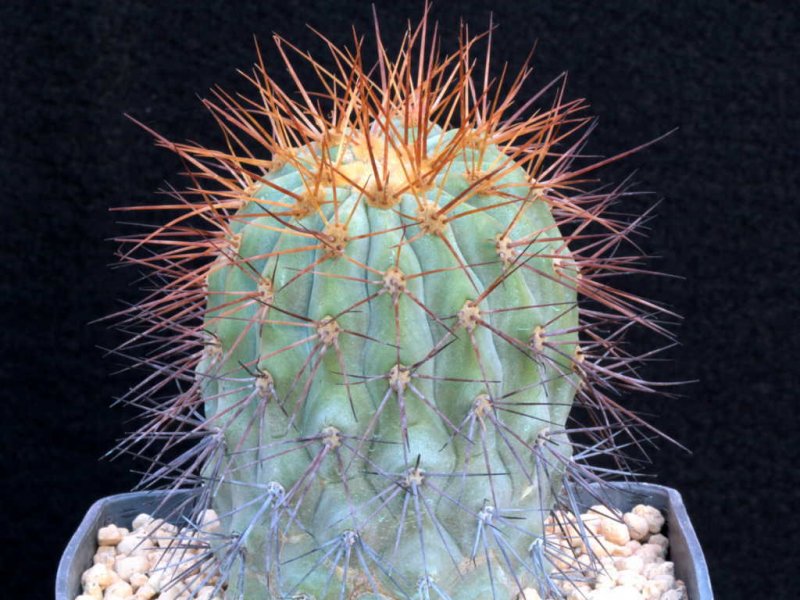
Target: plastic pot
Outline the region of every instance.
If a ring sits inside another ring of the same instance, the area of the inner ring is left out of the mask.
[[[91,564],[96,548],[96,536],[99,528],[111,523],[127,527],[137,514],[144,512],[158,516],[174,515],[176,508],[187,502],[187,493],[176,493],[168,497],[166,492],[138,492],[111,496],[100,499],[92,505],[64,551],[57,571],[55,596],[56,600],[74,600],[80,592],[80,576]],[[669,559],[674,562],[676,578],[684,580],[690,600],[714,600],[707,567],[703,553],[680,495],[676,490],[658,485],[642,483],[615,484],[606,494],[616,508],[625,511],[640,503],[654,506],[662,510],[666,517],[666,534],[670,541]],[[579,499],[586,508],[596,502],[587,495]]]

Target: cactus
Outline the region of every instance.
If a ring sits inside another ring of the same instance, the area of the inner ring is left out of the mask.
[[[191,181],[184,191],[169,189],[165,203],[126,209],[163,211],[163,225],[124,239],[122,261],[147,270],[154,286],[146,298],[118,315],[134,336],[116,351],[127,355],[140,348],[138,364],[153,371],[126,396],[147,418],[119,449],[139,454],[156,447],[141,485],[189,489],[196,528],[210,527],[200,516],[209,507],[220,516],[212,541],[176,582],[191,593],[210,582],[228,598],[512,598],[530,588],[549,598],[580,572],[547,537],[545,522],[563,508],[575,510],[575,490],[583,486],[602,502],[602,489],[591,485],[630,470],[623,449],[640,444],[647,425],[614,398],[619,390],[655,391],[635,370],[648,356],[630,356],[619,342],[634,324],[665,334],[663,307],[612,286],[615,275],[641,271],[638,252],[623,251],[645,216],[629,219],[610,209],[629,192],[626,186],[604,188],[592,182],[592,171],[637,149],[594,162],[580,156],[592,123],[583,100],[565,101],[561,77],[529,101],[518,98],[530,72],[527,61],[518,76],[494,75],[490,59],[492,29],[472,38],[463,31],[457,52],[443,57],[426,13],[418,25],[410,27],[395,59],[384,49],[376,19],[376,67],[365,66],[360,44],[343,51],[324,38],[333,60],[322,64],[276,35],[276,48],[298,93],[285,92],[268,73],[261,57],[248,78],[258,93],[248,100],[217,90],[204,102],[223,131],[227,145],[219,150],[154,138],[185,161]],[[293,65],[299,57],[320,76],[316,95],[302,84]],[[599,455],[612,457],[600,466],[590,461]]]

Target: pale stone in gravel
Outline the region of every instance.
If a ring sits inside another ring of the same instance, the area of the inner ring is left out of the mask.
[[[577,557],[577,565],[580,570],[584,573],[591,570],[592,564],[592,560],[587,554],[583,554]]]
[[[668,575],[674,577],[674,563],[670,561],[663,561],[659,562],[655,562],[647,564],[642,573],[649,578],[653,578],[659,576]]]
[[[573,548],[580,548],[582,541],[582,534],[576,518],[570,513],[566,513],[562,518],[558,527],[558,534],[564,537]]]
[[[541,600],[539,593],[535,589],[531,588],[525,588],[522,593],[517,595],[517,600]]]
[[[124,581],[129,581],[134,574],[144,574],[149,568],[149,561],[146,555],[134,555],[118,560],[116,566],[116,572]]]
[[[674,576],[670,575],[658,575],[649,579],[652,581],[659,581],[665,583],[667,589],[670,589],[674,587],[676,582]]]
[[[558,529],[556,525],[557,519],[561,512],[557,510],[554,513],[547,516],[544,521],[544,534],[550,536],[558,534]]]
[[[103,564],[110,569],[113,569],[116,559],[116,548],[113,546],[99,546],[93,557],[93,564]]]
[[[644,562],[641,557],[635,556],[631,556],[629,557],[625,557],[618,559],[616,565],[621,570],[631,571],[636,573],[643,574]]]
[[[628,543],[631,539],[628,527],[624,522],[610,518],[602,518],[600,522],[599,533],[612,543],[619,546],[623,546]]]
[[[602,505],[592,505],[587,513],[591,514],[613,518],[617,518],[621,516],[621,513],[617,512],[613,508]]]
[[[560,570],[569,570],[573,568],[574,564],[574,555],[568,542],[562,538],[555,541],[556,548],[550,548],[549,557],[554,567]]]
[[[145,572],[136,572],[131,575],[129,581],[134,590],[135,591],[144,585],[148,583],[148,577]]]
[[[660,600],[665,593],[671,589],[672,584],[666,580],[656,579],[654,580],[648,580],[643,589],[646,600]]]
[[[159,549],[151,550],[146,553],[149,563],[149,569],[153,570],[166,565],[166,563],[163,558],[163,552]]]
[[[644,541],[650,533],[648,521],[642,516],[632,512],[624,514],[623,519],[628,528],[631,540]]]
[[[625,546],[619,546],[605,539],[598,535],[598,537],[591,536],[581,544],[581,550],[587,554],[593,555],[599,558],[609,555],[616,556],[628,555],[630,553]]]
[[[131,586],[126,582],[120,581],[113,584],[106,589],[102,600],[123,600],[131,597],[133,593]]]
[[[618,545],[607,541],[605,544],[611,555],[615,557],[626,557],[632,555],[633,551],[627,545]]]
[[[149,538],[145,532],[135,532],[124,537],[117,546],[117,550],[118,554],[124,554],[128,555],[141,553],[144,554],[155,547],[153,543]]]
[[[87,595],[94,600],[103,600],[103,588],[98,583],[94,582],[89,582],[83,586],[83,591],[85,595]]]
[[[158,569],[150,573],[148,581],[149,585],[160,592],[162,587],[167,587],[170,581],[174,579],[176,571],[173,567],[159,567]],[[170,589],[173,589],[177,586],[174,586]]]
[[[167,548],[176,544],[176,536],[178,532],[178,528],[165,522],[152,532],[151,537],[160,548]]]
[[[153,519],[151,515],[144,513],[137,515],[132,522],[132,526],[134,530],[139,529],[151,523]]]
[[[640,504],[634,507],[631,512],[644,518],[648,523],[650,533],[655,534],[659,533],[665,522],[665,519],[659,510],[654,507]]]
[[[665,556],[669,545],[668,539],[663,534],[657,533],[650,536],[647,543],[654,544],[658,545],[662,547],[664,556]]]
[[[683,589],[673,589],[675,590],[670,590],[664,593],[659,600],[686,600],[686,596]]]
[[[641,543],[636,540],[632,540],[626,544],[625,547],[629,550],[630,550],[631,555],[635,554],[636,551],[641,548]]]
[[[601,517],[597,514],[590,512],[585,513],[581,514],[581,519],[584,523],[584,526],[590,531],[595,534],[599,533],[598,532]]]
[[[642,590],[647,582],[647,579],[639,573],[632,571],[623,570],[618,573],[616,580],[617,586],[628,586],[634,588],[638,591]]]
[[[114,581],[113,571],[104,564],[95,564],[83,573],[81,577],[81,583],[85,586],[92,583],[95,583],[102,587],[106,587],[112,584]]]
[[[635,551],[634,555],[641,557],[645,563],[653,562],[662,557],[660,545],[646,543],[642,545],[639,549]]]
[[[181,587],[178,583],[178,585],[173,586],[166,590],[161,592],[159,596],[158,595],[158,600],[178,600],[181,595]]]
[[[220,528],[220,522],[218,514],[212,509],[206,509],[203,514],[200,521],[201,529],[204,532],[212,533],[218,531]]]
[[[616,586],[616,579],[619,571],[613,568],[607,568],[607,569],[599,573],[595,581],[595,589],[609,589]]]
[[[115,525],[112,524],[99,529],[97,535],[97,541],[99,546],[115,546],[123,539],[124,535],[123,531]]]
[[[665,558],[667,553],[667,549],[665,545],[660,544],[656,543],[652,543],[649,541],[641,547],[655,552],[657,557],[661,558]],[[651,538],[655,536],[651,536]]]
[[[167,522],[161,518],[151,518],[146,524],[139,528],[139,530],[148,534],[149,535],[156,531],[156,530]]]
[[[157,592],[152,586],[146,583],[137,590],[135,596],[134,595],[135,600],[150,600],[156,596]]]
[[[602,555],[599,559],[599,563],[602,568],[606,570],[616,570],[616,560],[612,556],[608,555]]]

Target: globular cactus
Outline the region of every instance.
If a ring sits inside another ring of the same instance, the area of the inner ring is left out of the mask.
[[[590,486],[627,469],[621,449],[639,443],[638,419],[613,398],[620,388],[653,391],[634,370],[644,357],[629,356],[619,341],[635,323],[664,333],[661,307],[613,287],[614,276],[639,271],[638,255],[622,251],[642,218],[627,219],[609,209],[627,193],[624,187],[604,188],[592,184],[591,171],[621,156],[592,162],[579,156],[591,124],[582,100],[565,101],[559,79],[549,86],[549,104],[541,109],[546,93],[520,103],[518,96],[530,72],[527,64],[516,78],[493,73],[488,48],[480,62],[472,58],[480,44],[491,45],[491,31],[476,37],[462,35],[458,51],[443,57],[426,18],[408,30],[396,59],[389,58],[376,28],[378,55],[374,69],[364,65],[360,41],[349,51],[330,46],[332,62],[323,65],[277,36],[274,41],[298,93],[290,94],[276,84],[260,59],[249,78],[258,92],[253,100],[217,92],[205,103],[224,132],[226,146],[219,150],[155,139],[184,159],[192,181],[184,191],[171,190],[165,203],[135,209],[165,211],[164,225],[124,240],[122,259],[150,271],[154,292],[122,315],[126,327],[138,333],[117,351],[144,346],[140,364],[154,370],[126,399],[144,410],[147,420],[121,447],[159,446],[143,482],[193,490],[194,515],[212,506],[221,519],[209,551],[186,569],[181,584],[191,592],[211,581],[230,598],[512,598],[531,587],[545,597],[558,594],[558,580],[582,576],[560,547],[549,542],[544,523],[558,508],[575,508],[575,489],[585,487],[602,501],[602,489]],[[305,60],[320,77],[315,95],[301,84],[289,54]],[[593,467],[586,460],[608,454],[614,461]],[[574,403],[586,421],[581,426],[569,417]]]

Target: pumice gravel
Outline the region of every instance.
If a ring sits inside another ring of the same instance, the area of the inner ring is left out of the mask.
[[[583,566],[584,581],[573,579],[561,581],[558,586],[565,600],[688,600],[685,583],[674,576],[674,562],[667,560],[669,540],[662,532],[666,520],[659,510],[652,506],[640,504],[628,512],[614,511],[602,505],[596,505],[580,515],[579,522],[571,512],[557,511],[545,521],[546,532],[553,536],[553,544],[558,546],[553,555],[564,557],[553,562],[554,571],[566,570],[576,563]],[[533,590],[526,590],[524,600],[541,600],[539,594]]]
[[[213,560],[210,556],[210,538],[219,528],[217,514],[212,510],[206,510],[203,516],[201,530],[193,527],[181,528],[145,513],[138,515],[133,521],[130,528],[112,524],[99,528],[97,536],[98,546],[93,559],[93,566],[83,572],[81,578],[82,592],[76,600],[202,600],[222,600],[222,596],[214,593],[219,579],[218,575],[205,576],[200,587],[188,588],[193,572],[200,573],[209,568],[205,563]]]
[[[674,576],[674,563],[668,560],[669,540],[662,532],[666,519],[656,507],[640,504],[627,513],[615,512],[603,505],[596,505],[580,515],[580,522],[569,511],[558,511],[546,520],[545,525],[553,543],[558,547],[552,555],[563,555],[563,561],[554,560],[553,570],[567,569],[576,562],[584,566],[584,581],[565,581],[559,586],[565,600],[688,600],[685,584]],[[216,512],[208,509],[204,514],[202,532],[188,528],[183,529],[144,513],[137,516],[129,528],[112,523],[99,529],[93,566],[84,571],[81,578],[83,592],[74,600],[224,600],[220,594],[213,595],[219,577],[213,576],[192,596],[193,590],[186,587],[191,571],[202,572],[204,557],[209,549],[209,537],[218,529]],[[543,600],[536,590],[528,588],[514,600]]]

